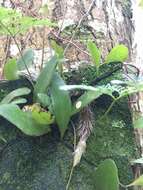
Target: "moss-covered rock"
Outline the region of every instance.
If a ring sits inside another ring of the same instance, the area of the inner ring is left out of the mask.
[[[23,134],[15,127],[8,122],[1,118],[0,121],[0,136],[4,137],[0,139],[0,190],[65,190],[72,165],[73,151],[73,132],[70,126],[63,140],[60,140],[58,131],[55,126],[50,134],[39,137],[29,137]],[[94,112],[95,124],[93,131],[87,142],[87,149],[79,165],[74,170],[69,190],[96,190],[94,184],[94,173],[96,168],[101,161],[107,158],[111,158],[114,159],[119,169],[119,175],[122,183],[127,184],[133,177],[130,161],[133,158],[137,155],[136,147],[134,142],[133,129],[131,119],[131,115],[128,107],[127,100],[123,100],[114,105],[114,106],[110,113],[105,117],[102,117],[112,101],[108,96],[103,96],[91,104],[91,108]],[[0,88],[4,90],[9,89],[13,89],[22,85],[31,85],[28,83],[23,82],[19,81],[12,81],[9,83],[4,82]],[[75,124],[77,124],[77,118],[74,118]],[[81,73],[85,75],[86,71]],[[83,79],[81,76],[81,83]]]

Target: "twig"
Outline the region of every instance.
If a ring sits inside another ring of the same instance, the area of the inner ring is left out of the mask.
[[[79,22],[75,30],[75,31],[72,36],[64,51],[64,55],[65,55],[68,49],[76,34],[76,33],[80,26],[85,17],[87,17],[93,6],[96,0],[92,0],[92,1],[87,11],[81,18],[79,21]]]
[[[117,99],[114,99],[110,105],[107,110],[102,117],[103,118],[108,115],[108,114],[111,110],[115,103],[116,103]]]
[[[77,48],[78,50],[87,55],[90,56],[89,53],[80,48],[79,46],[72,41],[70,39],[70,41],[66,39],[60,37],[56,34],[53,32],[51,32],[56,38],[71,44]]]
[[[7,61],[7,60],[9,56],[9,52],[11,41],[11,37],[9,37],[7,36],[6,44],[5,49],[4,47],[6,54],[5,52],[5,57],[3,61],[2,60],[3,64],[2,66],[1,64],[2,70],[0,78],[2,79],[4,74],[4,66]]]

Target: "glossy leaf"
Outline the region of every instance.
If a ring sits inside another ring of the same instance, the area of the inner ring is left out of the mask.
[[[95,172],[94,178],[95,180],[95,189],[100,190],[119,190],[119,185],[118,170],[114,161],[110,159],[108,159],[104,161],[100,164]]]
[[[61,133],[61,136],[62,138],[66,130],[67,129],[71,114],[71,102],[70,97],[68,91],[61,90],[60,87],[65,84],[62,78],[56,73],[55,73],[52,80],[51,85],[51,89],[50,87],[51,93],[52,103],[53,105],[54,113],[56,121],[59,127],[59,129]]]
[[[105,63],[116,62],[124,62],[128,57],[129,51],[128,53],[128,48],[125,46],[121,44],[120,45],[116,45],[110,52],[107,56],[105,60]]]
[[[127,187],[134,186],[143,186],[143,175],[140,176],[140,177],[135,180],[135,181],[128,185],[127,186]]]
[[[2,101],[1,100],[0,104],[6,104],[10,103],[14,100],[20,96],[26,95],[30,93],[31,91],[29,88],[25,87],[21,88],[19,88],[15,90],[14,90],[8,94],[8,95],[4,97]]]
[[[50,127],[47,125],[42,125],[38,123],[33,119],[31,114],[29,113],[31,112],[23,112],[17,105],[11,104],[2,104],[4,105],[0,105],[0,116],[4,117],[6,119],[18,128],[24,133],[27,135],[34,136],[39,136],[48,133],[50,131]]]
[[[48,61],[46,65],[42,70],[36,82],[36,84],[34,90],[34,94],[35,98],[37,98],[37,94],[40,93],[46,93],[47,89],[49,86],[51,82],[53,76],[53,72],[54,73],[56,68],[57,62],[58,61],[56,56],[55,56],[49,61]]]
[[[23,53],[22,57],[21,57],[17,60],[17,64],[18,70],[22,70],[27,69],[25,67],[25,63],[27,67],[30,67],[32,64],[34,60],[34,51],[31,49],[29,49],[27,50]]]
[[[97,71],[97,73],[100,66],[101,60],[101,53],[99,49],[97,48],[96,44],[91,41],[89,41],[87,45],[88,50],[89,52],[93,63],[95,64]]]
[[[15,80],[19,78],[18,75],[18,70],[17,66],[16,59],[10,59],[4,66],[4,77],[8,80]]]

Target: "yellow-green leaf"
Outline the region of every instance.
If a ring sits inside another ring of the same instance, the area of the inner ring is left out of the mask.
[[[141,175],[141,176],[131,183],[132,184],[127,185],[127,187],[134,186],[143,186],[143,175]]]
[[[105,60],[105,63],[116,62],[124,62],[128,57],[128,53],[129,55],[128,49],[125,45],[121,44],[119,45],[117,45],[110,51]]]
[[[98,73],[99,66],[100,66],[101,57],[101,53],[99,49],[97,48],[96,44],[91,41],[89,41],[87,45],[87,48],[90,54],[92,62],[93,62],[96,67]]]
[[[18,70],[17,66],[16,59],[10,59],[4,66],[4,77],[8,80],[15,80],[19,78],[18,75]]]
[[[32,106],[32,110],[30,111],[32,111],[32,115],[33,119],[35,119],[37,123],[42,124],[46,124],[44,125],[48,124],[48,125],[53,123],[54,122],[54,118],[51,114],[51,113],[46,111],[46,110],[44,111],[40,108],[41,107],[35,104]]]

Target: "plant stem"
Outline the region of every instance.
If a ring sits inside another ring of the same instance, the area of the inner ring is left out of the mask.
[[[10,35],[14,41],[17,47],[21,57],[26,69],[31,81],[31,84],[34,86],[32,77],[30,72],[24,59],[21,51],[18,43],[15,38],[15,36],[13,36],[13,35],[9,29],[4,25],[6,24],[4,24],[0,21],[1,26],[7,30],[7,31]]]
[[[106,117],[111,110],[115,103],[116,103],[116,99],[114,99],[110,105],[107,110],[102,117],[102,118]]]
[[[119,182],[119,185],[126,190],[128,190],[128,187],[125,185]]]
[[[66,190],[68,190],[70,185],[71,179],[73,174],[74,168],[73,163],[72,166],[68,180],[66,187]]]
[[[70,173],[66,187],[66,190],[68,190],[70,185],[71,180],[73,173],[74,169],[74,165],[72,162],[72,167]],[[74,137],[73,141],[74,147],[74,152],[76,148],[76,132],[75,127],[73,122],[71,120],[72,128],[73,126]]]

